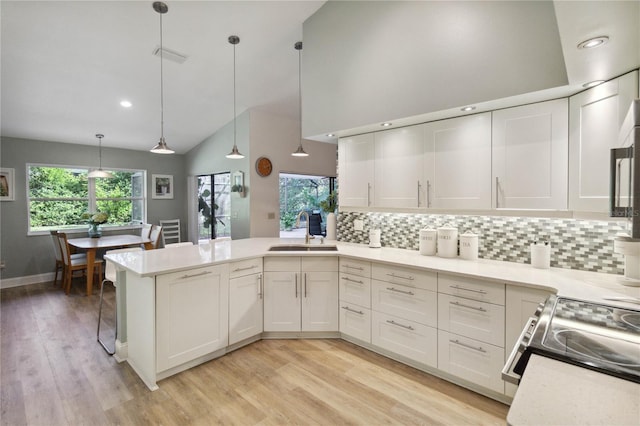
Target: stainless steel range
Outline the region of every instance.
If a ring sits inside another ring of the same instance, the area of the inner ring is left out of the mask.
[[[502,372],[503,380],[518,384],[531,354],[534,353],[587,368],[635,382],[640,383],[640,311],[606,305],[585,301],[554,296],[550,296],[526,325]]]

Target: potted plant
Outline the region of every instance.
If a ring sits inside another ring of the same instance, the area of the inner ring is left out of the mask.
[[[337,192],[334,191],[327,196],[327,198],[319,203],[320,206],[326,214],[326,238],[332,240],[337,239],[337,222],[335,212],[337,208]]]
[[[102,233],[101,225],[108,221],[108,215],[103,212],[91,213],[87,212],[82,215],[81,218],[84,221],[89,224],[89,228],[88,233],[89,237],[93,238],[97,238],[101,237]]]

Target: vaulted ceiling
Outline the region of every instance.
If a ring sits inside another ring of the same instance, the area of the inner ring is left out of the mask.
[[[160,61],[153,53],[160,43],[159,15],[153,10],[151,1],[1,1],[0,5],[1,33],[1,135],[5,136],[95,145],[95,133],[105,133],[104,146],[142,150],[149,150],[160,137]],[[237,112],[256,107],[280,115],[298,118],[298,53],[292,45],[302,38],[302,23],[324,5],[322,1],[167,1],[169,12],[163,16],[163,45],[188,57],[183,64],[164,60],[164,104],[165,138],[178,153],[186,152],[233,119],[233,48],[227,41],[228,35],[238,35],[242,41],[236,46],[237,70]],[[640,55],[640,10],[637,1],[620,2],[598,1],[583,2],[555,1],[556,17],[569,85],[561,89],[565,92],[578,91],[583,82],[596,78],[609,78],[638,66]],[[576,39],[609,30],[610,44],[588,56],[576,54]],[[124,109],[119,103],[126,99],[134,105]],[[492,31],[490,24],[482,31]]]

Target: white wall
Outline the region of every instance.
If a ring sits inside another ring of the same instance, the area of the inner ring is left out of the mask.
[[[299,141],[299,121],[255,110],[251,110],[251,164],[250,171],[252,184],[247,195],[251,197],[251,237],[275,237],[279,235],[279,173],[284,172],[324,176],[336,176],[337,144],[303,140],[303,146],[309,157],[294,157],[290,155],[297,148]],[[254,165],[256,160],[262,156],[268,157],[272,161],[273,171],[269,177],[262,177],[257,174]],[[274,214],[274,219],[268,219],[269,212]]]
[[[303,24],[304,46],[302,54],[303,132],[306,137],[322,137],[327,133],[451,108],[566,85],[568,81],[552,2],[522,1],[406,1],[390,2],[329,1]]]

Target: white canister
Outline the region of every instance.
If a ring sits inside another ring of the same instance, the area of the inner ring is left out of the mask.
[[[474,234],[470,232],[466,232],[460,235],[460,258],[467,260],[478,260],[478,235]]]
[[[427,255],[431,256],[436,255],[437,239],[437,231],[434,229],[428,229],[426,228],[419,231],[419,251],[421,255]]]
[[[550,246],[547,241],[547,243],[535,243],[531,244],[531,263],[534,268],[543,269],[550,269]]]
[[[381,246],[381,230],[379,229],[373,229],[369,231],[369,247],[374,248],[380,248]]]
[[[449,225],[437,228],[437,252],[438,256],[443,257],[450,258],[457,257],[458,251],[458,229]]]

